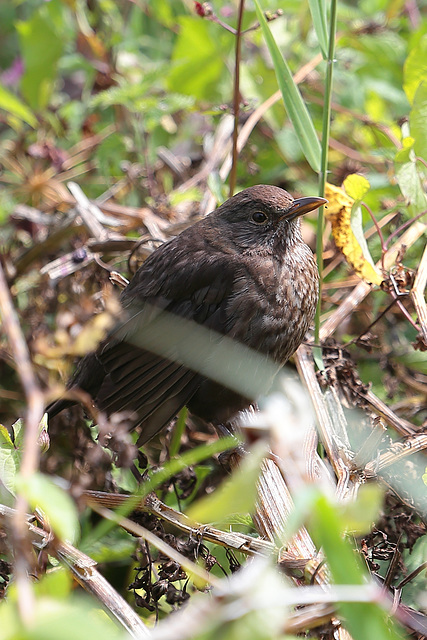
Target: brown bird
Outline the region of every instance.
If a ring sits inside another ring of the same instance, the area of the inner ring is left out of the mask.
[[[256,392],[242,392],[222,385],[222,370],[227,368],[227,362],[215,360],[213,350],[219,336],[226,336],[272,359],[279,367],[285,363],[301,343],[313,320],[318,299],[318,272],[312,252],[302,239],[300,228],[300,216],[321,206],[328,201],[318,197],[293,198],[289,193],[275,186],[259,185],[244,190],[228,200],[212,213],[157,249],[141,266],[120,297],[124,317],[97,349],[82,359],[68,387],[82,388],[91,395],[97,407],[110,415],[115,412],[128,412],[132,426],[140,429],[139,446],[157,434],[185,405],[195,415],[214,424],[223,424],[256,400]],[[72,400],[60,399],[47,408],[50,416],[73,404]],[[214,375],[206,375],[205,362],[213,364]],[[265,391],[265,381],[261,372],[259,389]],[[185,353],[197,350],[190,363]],[[199,327],[207,329],[200,342]]]

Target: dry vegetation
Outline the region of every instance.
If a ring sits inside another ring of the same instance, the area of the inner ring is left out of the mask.
[[[0,308],[1,500],[0,595],[9,597],[0,606],[0,624],[8,639],[73,638],[88,635],[124,638],[124,631],[137,638],[277,638],[292,634],[321,638],[424,638],[427,634],[425,590],[426,520],[427,320],[424,292],[427,278],[426,217],[427,116],[426,112],[427,6],[424,2],[337,3],[337,31],[322,28],[322,2],[290,3],[285,12],[265,1],[271,30],[293,73],[321,147],[310,156],[298,142],[298,115],[284,109],[276,78],[283,70],[268,47],[253,3],[134,2],[30,2],[0,7],[0,33],[5,41],[0,78]],[[357,174],[370,182],[352,186],[354,239],[343,239],[332,220],[317,225],[315,216],[304,222],[304,235],[314,252],[323,246],[323,280],[321,310],[315,334],[298,351],[283,382],[283,396],[266,401],[257,419],[240,427],[247,455],[184,412],[159,436],[138,452],[123,416],[98,416],[86,396],[39,431],[44,405],[61,394],[77,359],[97,344],[116,317],[118,293],[152,249],[210,211],[230,193],[257,183],[274,183],[296,194],[316,194],[319,187],[313,164],[326,160],[328,147],[328,182],[340,186],[349,175]],[[74,598],[70,575],[121,623],[87,618],[95,602]],[[323,117],[330,99],[327,69],[334,66],[330,132]],[[366,274],[369,253],[377,264],[377,286]],[[336,42],[335,65],[326,65],[332,34]],[[355,261],[364,234],[367,245]],[[236,33],[240,8],[244,24]],[[38,505],[36,519],[25,518]]]

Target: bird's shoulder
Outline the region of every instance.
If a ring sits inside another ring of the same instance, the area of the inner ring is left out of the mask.
[[[205,225],[198,223],[189,228],[178,236],[165,243],[150,256],[138,270],[122,294],[121,301],[125,307],[135,299],[153,299],[157,297],[163,297],[174,300],[194,299],[198,302],[202,296],[211,302],[228,293],[234,281],[244,267],[244,262],[236,251],[218,236],[212,228],[209,234]]]

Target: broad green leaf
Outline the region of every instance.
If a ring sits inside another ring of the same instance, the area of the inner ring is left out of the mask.
[[[211,100],[220,99],[219,87],[222,83],[221,75],[227,73],[224,64],[222,56],[218,49],[218,41],[212,35],[208,21],[203,21],[198,18],[183,16],[178,21],[180,29],[173,53],[172,60],[172,67],[166,79],[167,85],[170,91],[192,96],[199,100],[207,99]],[[217,37],[221,37],[219,31]]]
[[[261,463],[266,454],[265,446],[259,446],[246,456],[238,469],[232,474],[231,478],[225,481],[222,486],[217,489],[213,493],[202,499],[190,507],[187,514],[193,521],[204,523],[216,522],[222,522],[234,514],[253,512],[257,493],[257,480],[259,476]]]
[[[47,517],[52,528],[56,535],[62,540],[73,542],[77,539],[79,532],[79,525],[76,508],[70,496],[62,489],[55,484],[46,476],[39,473],[35,473],[29,478],[18,475],[16,478],[16,490],[23,494],[30,505],[32,509],[40,508]]]
[[[417,45],[410,51],[409,55],[404,64],[404,80],[403,87],[410,103],[412,103],[416,92],[421,83],[427,81],[427,34],[425,34],[419,41]]]
[[[413,138],[414,142],[413,148],[416,155],[421,157],[425,160],[427,160],[427,77],[425,81],[420,84],[416,91],[409,119],[411,137]]]
[[[63,42],[53,29],[51,21],[47,19],[39,12],[35,11],[32,18],[27,21],[20,21],[15,25],[19,36],[21,52],[24,62],[25,71],[21,81],[22,94],[33,109],[38,110],[45,108],[48,104],[57,70],[57,64],[63,49]]]
[[[6,491],[2,488],[0,490],[1,496],[8,504],[12,504],[11,498],[14,494],[15,488],[15,479],[19,468],[21,455],[20,451],[16,448],[6,428],[2,425],[0,425],[0,483],[5,487]]]
[[[418,350],[409,349],[406,353],[399,355],[393,355],[392,359],[402,364],[406,367],[413,370],[423,374],[427,376],[427,360],[426,353]]]
[[[410,161],[414,159],[414,153],[413,149],[415,141],[413,137],[408,136],[403,138],[402,143],[402,148],[396,153],[395,158],[395,163],[403,164]]]
[[[30,108],[26,105],[17,97],[2,86],[0,84],[0,109],[2,109],[25,122],[34,128],[37,126],[37,120]]]
[[[278,83],[289,118],[293,125],[303,152],[312,169],[316,172],[320,172],[321,152],[321,147],[315,131],[314,126],[307,108],[297,87],[293,80],[291,72],[276,43],[272,35],[258,0],[254,0],[257,16],[260,23],[261,29],[272,59]]]
[[[396,167],[396,176],[400,190],[408,202],[410,210],[412,215],[416,215],[421,212],[427,209],[427,198],[423,186],[421,178],[414,159],[414,161],[410,161]]]
[[[328,53],[328,43],[327,20],[326,0],[309,0],[309,5],[314,27],[324,59],[327,59]]]

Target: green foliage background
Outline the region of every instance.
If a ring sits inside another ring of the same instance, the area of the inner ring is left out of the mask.
[[[146,204],[169,222],[183,222],[176,210],[183,201],[200,202],[209,188],[219,201],[228,195],[217,166],[205,180],[183,192],[179,189],[184,179],[159,160],[159,149],[165,148],[188,163],[185,179],[194,174],[211,151],[213,137],[232,105],[235,36],[215,21],[198,16],[193,1],[34,0],[0,3],[0,250],[11,280],[14,300],[33,354],[37,354],[36,338],[55,331],[55,309],[43,299],[41,267],[50,259],[73,250],[85,239],[83,231],[62,237],[31,262],[22,259],[45,235],[29,223],[19,223],[14,215],[17,205],[31,205],[59,222],[66,213],[65,184],[73,178],[89,198],[97,198],[123,181],[125,186],[115,193],[115,204],[136,210]],[[396,210],[398,214],[385,228],[385,238],[427,208],[425,189],[427,155],[427,1],[367,0],[356,2],[340,0],[337,5],[337,31],[327,180],[339,186],[348,174],[362,173],[372,185],[364,200],[379,220]],[[296,194],[317,194],[318,180],[297,137],[291,111],[279,99],[265,114],[240,155],[237,171],[237,190],[259,183],[277,184]],[[378,339],[374,353],[352,350],[361,377],[382,399],[402,406],[402,415],[409,416],[412,391],[396,372],[403,369],[408,376],[427,375],[426,358],[412,347],[417,332],[394,307],[377,327]],[[12,589],[8,603],[0,605],[0,625],[9,639],[76,638],[86,624],[89,603],[73,598],[66,572],[56,571],[37,585],[38,617],[31,631],[20,626],[16,613],[17,596]],[[319,0],[310,2],[263,0],[262,10],[273,13],[282,8],[283,15],[269,23],[272,35],[292,74],[297,72],[327,48],[329,7]],[[241,72],[241,123],[278,89],[277,59],[271,57],[261,28],[256,28],[243,36]],[[340,546],[345,524],[333,510],[319,495],[311,503],[319,543],[336,551],[334,567],[349,566],[353,585],[364,581],[364,572],[349,559],[349,548]],[[316,135],[321,140],[327,63],[320,59],[299,87]],[[349,269],[340,259],[333,264],[334,248],[326,237],[326,270],[322,320],[343,300]],[[111,531],[85,549],[100,561],[114,561],[126,573],[132,546],[124,535]],[[360,604],[358,610],[344,607],[354,637],[369,637],[357,618],[372,621],[374,638],[396,637],[378,608]],[[379,291],[338,333],[342,342],[355,337],[389,304],[387,293]],[[0,389],[5,402],[3,422],[8,423],[23,409],[23,398],[15,375],[2,363]],[[249,638],[279,637],[281,617],[273,630],[244,617],[226,629]],[[212,2],[213,13],[227,24],[236,25],[236,2]],[[101,616],[90,618],[94,636],[124,637]],[[407,268],[417,269],[424,245],[422,241],[409,248],[404,260]],[[256,5],[248,0],[244,16],[244,29],[257,23]],[[46,361],[38,360],[40,378],[47,386],[54,381]],[[369,250],[375,261],[381,257],[381,245],[377,234],[370,237]],[[81,517],[82,541],[90,537],[91,520],[85,512]],[[141,233],[142,221],[124,228],[129,239]],[[305,229],[313,247],[315,222],[312,218]],[[58,292],[66,302],[73,299],[65,283]],[[128,276],[125,258],[115,258],[114,264]],[[409,417],[420,425],[426,415],[416,410]],[[373,224],[365,209],[361,223],[367,231]],[[95,310],[88,302],[79,322]],[[89,153],[85,153],[85,142],[98,136]],[[198,479],[201,483],[207,471],[200,467]],[[133,489],[131,477],[120,486]],[[335,581],[344,582],[337,570]]]

